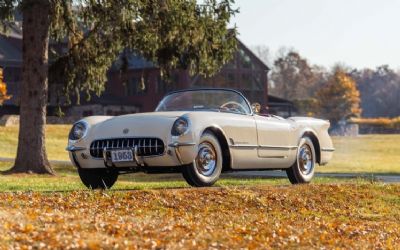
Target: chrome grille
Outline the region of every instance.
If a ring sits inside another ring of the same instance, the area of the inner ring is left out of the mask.
[[[91,143],[90,149],[90,153],[92,157],[97,158],[103,158],[103,149],[106,148],[109,150],[116,149],[120,149],[133,148],[138,145],[138,156],[153,156],[162,155],[164,152],[164,144],[162,140],[157,138],[114,138],[112,139],[108,139],[96,140]]]

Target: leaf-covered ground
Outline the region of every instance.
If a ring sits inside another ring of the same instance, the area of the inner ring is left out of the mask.
[[[88,191],[49,193],[30,192],[0,193],[0,247],[5,249],[44,248],[82,248],[91,249],[104,248],[135,249],[139,248],[168,249],[221,249],[312,248],[325,249],[340,248],[344,249],[355,248],[361,249],[376,248],[400,249],[400,185],[368,184],[313,184],[315,185],[234,187],[199,189],[190,188],[153,190],[92,192]]]

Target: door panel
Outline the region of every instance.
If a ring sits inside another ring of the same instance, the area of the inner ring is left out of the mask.
[[[260,163],[257,150],[258,145],[257,130],[255,121],[254,116],[230,114],[226,119],[222,119],[218,121],[224,132],[227,138],[230,149],[231,154],[232,166],[233,169],[245,169],[258,168],[260,167]]]
[[[291,155],[291,151],[297,149],[297,145],[293,139],[296,126],[286,120],[274,117],[269,117],[255,116],[258,134],[258,156],[261,158],[265,158],[266,162],[270,161],[276,164],[276,163],[281,161],[286,162]]]

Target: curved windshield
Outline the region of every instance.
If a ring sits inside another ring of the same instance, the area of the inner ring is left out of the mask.
[[[234,91],[226,90],[191,90],[173,93],[163,98],[156,109],[156,111],[198,111],[202,110],[224,112],[228,112],[242,114],[251,114],[251,110],[245,98],[241,95]]]

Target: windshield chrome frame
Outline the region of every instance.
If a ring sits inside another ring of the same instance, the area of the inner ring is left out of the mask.
[[[185,89],[174,91],[169,92],[161,99],[156,108],[156,110],[157,110],[159,106],[164,99],[170,95],[183,92],[198,91],[214,91],[212,90],[221,91],[226,91],[233,92],[237,94],[243,98],[248,107],[250,111],[250,113],[249,114],[245,113],[246,114],[237,113],[233,113],[236,114],[243,115],[254,116],[254,113],[249,101],[248,100],[241,92],[234,89],[226,88],[188,88],[190,89]]]

